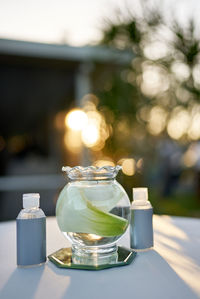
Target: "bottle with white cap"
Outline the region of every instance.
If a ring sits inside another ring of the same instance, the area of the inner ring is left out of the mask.
[[[153,246],[153,225],[152,223],[153,209],[151,204],[148,200],[148,189],[146,188],[133,188],[133,201],[131,207],[131,214],[130,237],[131,248],[132,248],[136,250],[144,250],[151,249]]]
[[[40,200],[40,195],[37,193],[30,193],[26,194],[23,194],[23,208],[20,212],[16,220],[17,224],[17,265],[23,267],[27,267],[35,265],[40,265],[46,262],[46,217],[43,211],[39,208]]]

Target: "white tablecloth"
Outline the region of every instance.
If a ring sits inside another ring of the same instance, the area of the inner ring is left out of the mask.
[[[16,240],[15,221],[12,221],[0,223],[0,299],[18,298],[22,299],[35,298],[45,298],[96,299],[111,298],[115,299],[136,298],[185,299],[200,298],[200,220],[190,218],[163,216],[154,216],[154,230],[155,244],[154,249],[146,252],[139,253],[133,263],[127,266],[114,268],[98,271],[63,269],[58,268],[49,261],[44,266],[32,268],[24,269],[16,267]],[[61,248],[69,246],[68,242],[60,232],[54,217],[49,217],[47,220],[47,255]],[[121,244],[129,247],[129,235],[127,233],[120,242]]]

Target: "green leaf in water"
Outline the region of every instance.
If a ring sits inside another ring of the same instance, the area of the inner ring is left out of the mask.
[[[79,189],[76,187],[65,187],[62,191],[59,197],[56,212],[58,224],[61,230],[65,232],[88,233],[99,235],[104,237],[117,236],[123,234],[126,229],[128,225],[128,221],[123,218],[104,211],[93,205],[85,196],[84,191]]]

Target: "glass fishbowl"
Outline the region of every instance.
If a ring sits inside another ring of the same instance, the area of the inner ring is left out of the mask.
[[[72,251],[74,255],[78,256],[91,255],[99,255],[103,256],[117,253],[116,243],[125,232],[129,224],[130,218],[130,202],[127,194],[121,185],[115,179],[122,166],[110,167],[112,166],[97,167],[93,166],[85,167],[77,166],[75,167],[63,167],[61,171],[65,172],[69,180],[68,184],[63,188],[58,198],[56,209],[56,216],[58,225],[62,233],[69,239],[72,244]]]

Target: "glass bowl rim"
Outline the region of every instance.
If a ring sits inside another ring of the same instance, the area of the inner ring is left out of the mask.
[[[74,180],[85,180],[110,179],[114,179],[122,168],[120,165],[113,166],[107,165],[101,167],[95,166],[85,166],[87,167],[81,166],[74,166],[76,167],[64,166],[62,167],[62,171],[66,174],[69,179]]]

